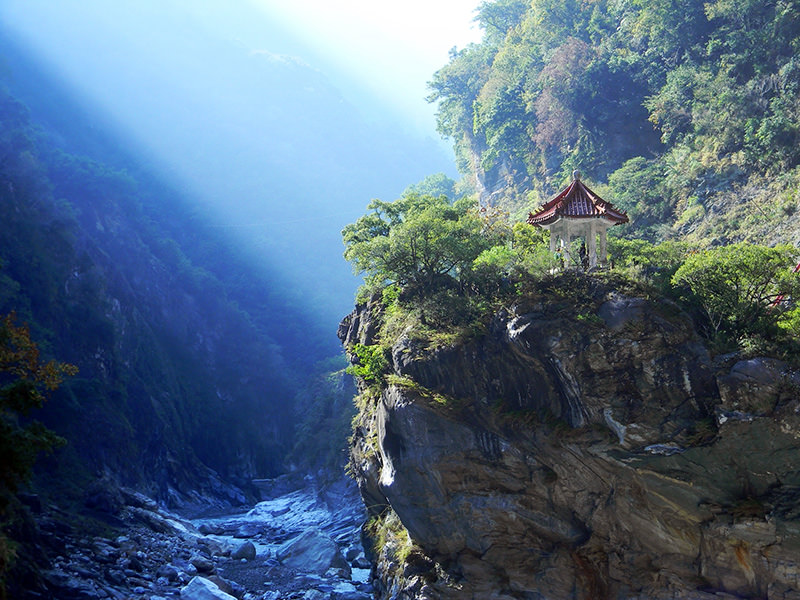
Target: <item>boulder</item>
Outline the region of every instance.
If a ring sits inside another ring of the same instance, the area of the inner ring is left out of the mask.
[[[190,561],[193,566],[194,566],[198,573],[205,574],[213,573],[215,569],[214,563],[209,559],[202,556],[193,556]]]
[[[194,578],[181,590],[180,597],[185,600],[237,600],[235,597],[222,591],[215,583],[205,578],[199,576]]]
[[[220,535],[224,533],[224,529],[221,524],[215,523],[202,523],[198,528],[199,532],[204,535]]]
[[[760,416],[771,415],[781,398],[782,394],[787,387],[786,378],[787,364],[779,360],[764,358],[756,358],[737,362],[728,373],[718,376],[717,380],[722,406],[725,410],[734,411]]]
[[[253,543],[248,541],[241,545],[231,554],[231,558],[235,560],[239,560],[244,559],[250,561],[254,560],[256,557],[256,549]]]
[[[118,486],[109,479],[104,477],[99,479],[92,483],[86,493],[84,501],[86,507],[95,510],[112,515],[118,515],[125,504],[123,496]]]
[[[222,591],[241,600],[245,594],[245,589],[237,583],[223,578],[217,575],[211,575],[207,579],[217,585]]]
[[[157,571],[157,576],[161,578],[165,578],[168,582],[174,582],[178,580],[180,575],[179,571],[175,567],[171,565],[162,565]]]
[[[277,559],[286,566],[302,572],[313,573],[321,575],[332,568],[343,570],[349,578],[350,572],[350,566],[342,555],[338,547],[331,537],[317,529],[308,529],[299,536],[285,543],[276,553]]]

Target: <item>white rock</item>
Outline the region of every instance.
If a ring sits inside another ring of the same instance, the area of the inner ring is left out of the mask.
[[[214,583],[202,577],[194,577],[181,591],[181,598],[188,600],[236,600],[236,598],[224,592]]]
[[[301,535],[287,542],[277,551],[276,556],[284,565],[302,572],[323,574],[331,568],[342,569],[346,572],[346,577],[350,576],[350,566],[342,555],[338,547],[331,537],[317,529],[308,529]]]

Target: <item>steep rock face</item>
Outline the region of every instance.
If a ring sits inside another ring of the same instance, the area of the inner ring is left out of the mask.
[[[673,308],[611,293],[589,318],[551,317],[546,305],[524,306],[496,316],[488,334],[467,344],[430,351],[405,336],[395,342],[391,354],[391,376],[375,405],[364,411],[351,448],[352,465],[365,502],[375,515],[390,505],[422,552],[440,566],[423,573],[385,561],[377,567],[387,593],[403,598],[713,598],[718,591],[745,597],[800,598],[800,524],[796,508],[800,486],[800,402],[796,390],[800,379],[782,363],[768,359],[712,361],[685,319]],[[346,346],[373,343],[379,306],[361,307],[343,321],[339,334]]]
[[[19,323],[26,323],[43,356],[75,364],[80,372],[66,380],[43,409],[32,415],[68,441],[68,446],[37,464],[37,491],[51,491],[56,497],[84,495],[90,482],[98,477],[140,490],[169,504],[190,504],[211,497],[238,504],[244,497],[229,485],[248,486],[250,478],[281,473],[296,419],[288,402],[295,394],[283,348],[271,335],[267,323],[279,320],[284,303],[273,297],[249,300],[254,289],[269,296],[267,282],[254,275],[252,287],[235,287],[222,269],[209,271],[211,261],[193,262],[186,252],[206,244],[233,274],[247,266],[217,237],[200,235],[204,229],[193,221],[177,197],[85,157],[68,153],[32,119],[26,108],[5,90],[0,92],[0,197],[0,314],[15,313]]]

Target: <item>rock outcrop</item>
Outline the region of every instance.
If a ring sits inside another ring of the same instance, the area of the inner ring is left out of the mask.
[[[366,505],[375,517],[390,507],[407,531],[414,549],[404,555],[378,552],[376,574],[388,598],[550,599],[800,598],[800,377],[778,360],[710,357],[687,318],[671,305],[597,289],[593,311],[578,315],[538,302],[497,314],[485,335],[460,344],[432,349],[404,334],[391,345],[390,375],[364,404],[351,446],[351,465]],[[374,344],[382,313],[379,303],[359,307],[341,323],[339,334],[346,347]]]

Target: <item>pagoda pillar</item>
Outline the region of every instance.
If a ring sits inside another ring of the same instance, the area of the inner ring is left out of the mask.
[[[599,248],[599,257],[600,265],[604,267],[607,265],[607,227],[602,227],[600,231]]]
[[[565,228],[564,234],[561,241],[562,247],[562,252],[565,270],[571,268],[570,251],[571,236],[570,233],[569,228]]]
[[[589,230],[587,238],[587,248],[589,263],[588,261],[589,269],[595,268],[598,262],[597,251],[597,242],[596,235],[597,237],[596,225],[593,221],[589,225]]]

